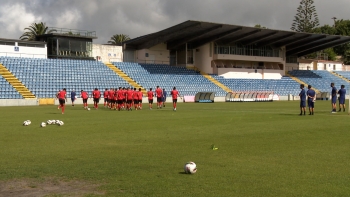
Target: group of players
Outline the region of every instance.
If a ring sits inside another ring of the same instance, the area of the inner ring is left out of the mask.
[[[304,83],[300,85],[301,92],[299,93],[300,99],[300,114],[298,115],[305,115],[306,107],[306,101],[307,99],[309,110],[309,115],[314,115],[314,103],[316,99],[316,92],[313,90],[311,85],[308,85],[308,89],[306,92],[304,89]],[[341,85],[341,87],[338,92],[337,90],[334,83],[331,83],[330,85],[332,89],[331,91],[331,95],[332,109],[331,113],[336,113],[337,105],[336,107],[337,99],[338,98],[339,98],[339,111],[337,112],[341,112],[341,111],[345,112],[345,100],[346,90],[344,85]]]
[[[117,89],[111,88],[110,90],[106,89],[103,93],[104,103],[104,107],[108,108],[112,110],[123,110],[132,111],[132,107],[136,110],[142,110],[142,101],[143,95],[141,87],[137,90],[136,88],[124,88],[120,87]],[[160,108],[165,107],[165,103],[167,95],[165,89],[162,90],[158,85],[154,93],[151,87],[147,93],[149,108],[151,111],[153,108],[153,98],[156,97],[157,99],[157,109],[162,109]],[[58,92],[56,96],[59,101],[58,109],[62,109],[62,114],[64,114],[65,107],[65,103],[67,100],[67,94],[65,88]],[[91,94],[93,101],[95,109],[98,109],[98,105],[102,95],[100,91],[96,87]],[[176,87],[174,87],[170,94],[171,94],[173,101],[173,110],[176,111],[177,99],[179,97],[181,98],[178,91],[177,92]],[[89,109],[87,102],[89,98],[89,94],[85,91],[81,90],[80,96],[83,101],[83,105],[84,109]],[[74,103],[77,97],[75,91],[71,91],[71,96],[72,106],[74,106]]]

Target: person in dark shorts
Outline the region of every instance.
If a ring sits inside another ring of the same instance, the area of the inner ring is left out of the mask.
[[[149,109],[152,110],[153,103],[154,91],[153,93],[152,88],[149,88],[151,89],[147,92],[149,107]]]
[[[314,102],[316,98],[316,94],[314,90],[313,90],[311,85],[308,85],[307,97],[308,99],[309,115],[314,115]]]
[[[72,106],[74,106],[74,102],[76,99],[76,94],[75,90],[72,90],[71,93],[71,98]]]
[[[338,92],[339,96],[339,113],[343,107],[343,112],[345,112],[345,106],[346,108],[345,104],[345,100],[346,90],[344,85],[341,85],[341,87]]]
[[[63,115],[64,113],[65,107],[65,103],[67,100],[66,94],[66,90],[64,87],[62,90],[57,93],[57,95],[56,95],[59,100],[60,107],[62,112]]]
[[[94,105],[95,110],[96,109],[98,109],[98,105],[101,95],[100,91],[99,91],[96,87],[92,93]]]
[[[104,107],[108,106],[109,105],[108,96],[108,92],[109,92],[107,88],[106,88],[103,94],[104,98]]]
[[[305,116],[306,98],[306,93],[304,89],[304,84],[301,84],[300,86],[301,92],[299,93],[300,99],[300,114],[298,115],[302,115],[304,114]]]
[[[88,97],[88,93],[86,91],[82,90],[81,91],[81,97],[83,101],[83,103],[84,109],[88,109],[88,104],[87,103]]]
[[[139,102],[138,105],[139,103],[138,108],[141,109],[142,109],[142,99],[143,95],[142,90],[140,87],[138,93],[138,98]]]
[[[163,107],[165,107],[165,104],[167,96],[167,91],[166,93],[165,89],[163,89],[163,94],[162,99]]]
[[[336,109],[337,97],[337,90],[334,84],[335,83],[331,83],[331,85],[330,85],[332,89],[331,92],[331,96],[332,108],[332,112],[330,113],[336,113]]]

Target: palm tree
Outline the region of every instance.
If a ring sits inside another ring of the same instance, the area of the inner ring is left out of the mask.
[[[45,23],[41,22],[42,23],[33,23],[28,27],[23,30],[27,30],[28,31],[24,32],[20,38],[21,40],[34,41],[36,40],[36,36],[39,35],[47,34],[57,31],[54,29],[52,29],[48,31],[48,28]]]
[[[113,44],[115,45],[122,46],[122,43],[128,40],[130,40],[130,37],[128,35],[122,34],[116,34],[112,36],[110,40],[111,41],[108,41],[109,44]]]

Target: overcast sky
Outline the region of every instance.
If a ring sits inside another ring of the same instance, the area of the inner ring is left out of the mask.
[[[68,28],[85,30],[96,31],[98,38],[94,43],[105,44],[113,34],[126,34],[133,38],[158,31],[188,20],[196,20],[221,23],[249,26],[253,26],[257,24],[273,29],[289,30],[293,21],[300,0],[184,0],[0,0],[0,38],[18,39],[24,33],[23,29],[33,23],[45,22],[47,26],[52,27]],[[315,0],[315,4],[321,25],[328,24],[333,25],[332,17],[336,17],[339,19],[350,19],[350,0]]]

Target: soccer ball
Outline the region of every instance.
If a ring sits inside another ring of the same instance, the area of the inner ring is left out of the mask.
[[[44,122],[43,122],[39,125],[42,127],[46,127],[46,123]]]
[[[52,124],[52,121],[51,120],[47,120],[47,124],[50,125]]]
[[[59,124],[60,120],[55,120],[55,124]]]
[[[64,122],[63,121],[59,121],[58,125],[61,126],[65,125],[64,124]]]
[[[90,111],[90,108],[87,108],[88,111]]]
[[[31,121],[29,120],[27,120],[23,122],[23,126],[29,126],[31,123]]]
[[[186,174],[192,174],[196,173],[197,170],[196,165],[194,162],[190,161],[191,162],[187,162],[184,167],[184,170]]]

